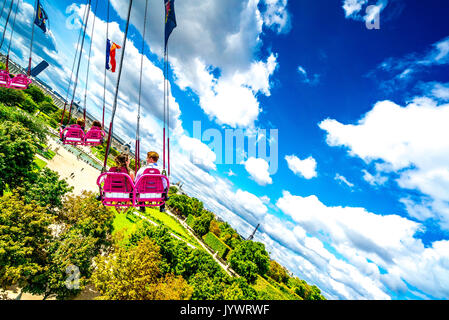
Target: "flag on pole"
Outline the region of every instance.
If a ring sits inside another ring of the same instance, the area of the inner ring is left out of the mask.
[[[37,6],[36,15],[34,23],[41,29],[42,29],[45,34],[47,30],[46,23],[48,19],[48,17],[39,0],[37,2]]]
[[[111,72],[115,73],[116,69],[116,51],[117,49],[121,49],[121,46],[113,42],[112,43],[108,40],[107,50],[106,55],[107,63],[106,68],[107,70],[111,69]]]
[[[174,4],[175,0],[164,0],[165,8],[165,51],[167,47],[168,40],[173,30],[176,28],[177,24],[176,20]]]
[[[111,42],[108,38],[107,40],[106,47],[106,70],[110,70],[110,54],[111,46]]]

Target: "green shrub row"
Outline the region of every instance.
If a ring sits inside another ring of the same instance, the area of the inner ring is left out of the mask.
[[[210,232],[203,237],[203,238],[206,244],[210,247],[216,252],[218,252],[218,256],[225,260],[227,255],[228,255],[231,250],[231,248],[224,243],[214,234]]]

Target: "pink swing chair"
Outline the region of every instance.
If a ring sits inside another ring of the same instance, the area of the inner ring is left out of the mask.
[[[19,90],[23,90],[28,89],[29,86],[32,82],[32,80],[25,75],[21,74],[19,74],[12,78],[11,79],[8,88],[13,89]]]
[[[94,126],[85,134],[84,138],[84,142],[83,145],[88,146],[97,146],[102,144],[103,143],[103,139],[105,135],[104,131],[99,127],[95,126]]]
[[[71,145],[75,146],[78,145],[82,145],[84,142],[84,132],[80,126],[76,124],[74,124],[64,129],[60,128],[60,137],[62,140],[64,145]]]
[[[167,182],[167,186],[171,185],[170,184],[169,180],[166,176],[162,175],[158,169],[150,168],[145,170],[143,175],[136,181],[134,189],[134,206],[139,207],[159,207],[165,204],[166,198],[166,193],[169,191],[164,189],[163,179]]]
[[[131,178],[127,173],[125,168],[122,168],[121,171],[117,172],[118,170],[115,166],[109,170],[111,171],[102,174],[98,177],[97,182],[98,187],[99,185],[101,200],[103,205],[113,207],[134,207],[134,186],[133,182]]]

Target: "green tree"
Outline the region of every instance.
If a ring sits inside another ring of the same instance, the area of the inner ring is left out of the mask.
[[[191,214],[193,215],[193,208],[189,197],[185,195],[182,195],[172,194],[167,202],[167,205],[177,214],[181,216],[186,217]]]
[[[46,268],[24,287],[23,291],[44,296],[44,300],[52,296],[59,300],[71,298],[79,294],[85,287],[92,273],[92,260],[97,254],[96,246],[97,240],[90,236],[85,236],[79,232],[76,228],[72,228],[58,237],[48,246]]]
[[[294,290],[296,294],[305,300],[326,300],[324,296],[321,295],[321,292],[318,287],[314,286],[310,286],[305,280],[302,280],[296,277],[293,277],[288,280],[288,286]]]
[[[0,284],[3,289],[12,285],[17,285],[22,288],[30,285],[34,280],[37,274],[40,274],[46,271],[48,267],[47,260],[48,254],[47,249],[52,238],[49,226],[54,222],[54,218],[46,213],[46,209],[40,206],[34,201],[26,204],[23,198],[16,192],[0,197]]]
[[[23,189],[23,196],[27,202],[35,201],[44,207],[47,207],[48,213],[55,214],[62,209],[63,203],[63,198],[67,193],[72,191],[74,187],[70,187],[66,180],[61,180],[58,173],[47,168],[43,168],[43,169],[30,175],[27,180],[27,185],[26,189]]]
[[[36,143],[45,144],[46,142],[46,137],[48,130],[45,124],[42,120],[36,118],[20,109],[13,107],[8,107],[0,103],[0,122],[8,121],[15,122],[19,122],[32,133],[35,137]]]
[[[39,110],[40,110],[47,115],[51,115],[52,114],[58,110],[58,106],[57,108],[52,102],[46,101],[42,101],[38,106]]]
[[[112,256],[106,257],[99,257],[96,261],[97,268],[92,275],[92,281],[101,294],[99,299],[126,300],[164,300],[175,298],[180,300],[189,299],[193,290],[182,277],[178,277],[168,274],[163,274],[159,266],[161,259],[160,248],[156,245],[154,241],[148,238],[144,238],[134,246],[128,248],[118,247],[116,252]]]
[[[67,107],[66,105],[66,110],[64,114],[64,119],[63,124],[66,125],[71,124],[75,124],[77,119],[71,116],[69,121],[68,115],[69,117],[69,111],[70,105],[68,105]],[[63,112],[63,110],[59,109],[58,110],[50,115],[48,116],[51,118],[59,124],[61,123],[62,116]]]
[[[209,232],[211,222],[214,218],[214,216],[211,212],[207,211],[204,210],[202,215],[195,219],[192,229],[196,232],[195,233],[202,237],[203,236]]]
[[[271,260],[270,263],[269,270],[268,268],[267,276],[271,277],[274,280],[279,283],[283,283],[287,284],[289,279],[289,276],[287,272],[284,267],[283,267],[278,263],[274,260]]]
[[[90,236],[97,239],[97,247],[104,245],[110,245],[110,234],[112,234],[114,214],[112,210],[102,205],[96,198],[96,193],[84,191],[81,195],[75,196],[70,194],[64,199],[62,211],[61,209],[57,220],[67,225],[78,229],[83,236]]]
[[[195,198],[190,198],[190,202],[193,212],[191,213],[195,216],[199,216],[203,214],[204,207],[203,202]]]
[[[265,249],[265,247],[262,243],[250,241],[243,241],[239,246],[232,251],[229,257],[230,266],[240,275],[246,278],[250,283],[254,283],[257,278],[257,274],[262,276],[266,274],[269,268],[269,258],[268,254]]]
[[[25,111],[31,114],[33,114],[38,110],[38,106],[30,96],[26,95],[25,94],[24,100],[20,103],[17,105],[20,107]]]
[[[22,184],[23,180],[29,175],[33,167],[33,161],[36,150],[34,143],[33,137],[29,130],[25,128],[19,123],[15,123],[8,121],[0,122],[0,172],[2,173],[0,177],[0,195],[2,195],[7,183],[11,190]]]

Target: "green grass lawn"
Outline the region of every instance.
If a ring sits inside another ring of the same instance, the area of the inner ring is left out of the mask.
[[[196,239],[192,237],[182,225],[174,218],[168,214],[163,212],[160,212],[159,209],[147,208],[145,214],[147,217],[156,223],[165,225],[172,232],[184,239],[191,244],[200,249],[200,246]]]
[[[124,213],[117,213],[113,222],[113,235],[117,234],[119,232],[123,232],[124,238],[122,244],[126,244],[130,235],[136,230],[141,219],[131,213],[128,214]]]

